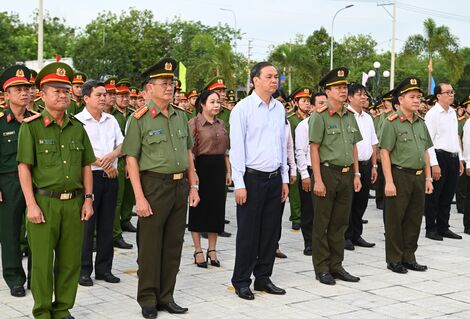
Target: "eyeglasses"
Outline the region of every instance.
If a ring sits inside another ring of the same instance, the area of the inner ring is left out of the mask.
[[[441,92],[441,94],[446,94],[450,96],[455,95],[455,91],[452,90],[452,91]]]

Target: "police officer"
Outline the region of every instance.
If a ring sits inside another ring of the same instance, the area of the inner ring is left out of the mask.
[[[399,110],[391,115],[384,121],[380,141],[382,164],[383,171],[385,178],[386,213],[385,218],[386,244],[386,256],[387,268],[394,272],[401,273],[406,273],[408,269],[418,271],[425,271],[427,267],[416,262],[415,254],[424,209],[425,195],[432,193],[433,189],[428,150],[433,144],[423,119],[417,115],[422,92],[420,88],[421,81],[415,77],[405,78],[395,89],[394,94],[398,98],[400,105]]]
[[[199,92],[197,91],[198,90],[194,88],[190,90],[187,95],[188,101],[187,109],[188,115],[188,121],[197,115],[196,105],[196,101],[199,95]]]
[[[19,176],[27,207],[27,228],[29,244],[32,252],[32,292],[34,300],[33,314],[34,318],[73,318],[68,311],[74,306],[80,271],[80,260],[83,235],[83,221],[88,220],[93,213],[92,175],[90,164],[95,161],[93,150],[83,125],[72,116],[65,112],[71,100],[69,92],[73,75],[71,67],[60,61],[48,65],[41,70],[36,79],[36,83],[40,88],[42,98],[45,104],[45,110],[39,115],[24,120],[19,133],[18,152],[17,156]]]
[[[289,115],[287,117],[290,124],[291,132],[293,140],[295,141],[295,130],[301,121],[309,116],[311,111],[311,106],[310,102],[311,94],[311,90],[307,87],[299,87],[291,94],[290,98],[293,102],[297,110]],[[290,219],[292,226],[292,230],[299,230],[301,225],[300,198],[299,188],[298,187],[300,177],[298,174],[297,179],[294,183],[289,185],[290,188],[289,193],[290,213],[291,211]]]
[[[86,74],[85,74],[81,72],[74,72],[72,83],[71,97],[70,104],[67,110],[72,114],[77,114],[82,111],[85,105],[82,99],[82,87],[85,82],[86,82],[87,78]]]
[[[25,272],[22,265],[22,254],[20,248],[20,241],[24,236],[21,231],[26,206],[20,186],[16,159],[18,143],[18,133],[22,121],[34,114],[26,109],[31,99],[30,94],[31,83],[29,81],[31,75],[29,69],[21,65],[16,65],[6,69],[0,76],[0,88],[5,92],[5,96],[9,103],[9,107],[0,113],[0,237],[3,276],[10,289],[10,295],[17,297],[25,296],[24,284],[26,280]]]
[[[136,112],[130,120],[122,151],[127,157],[128,170],[136,198],[136,207],[139,218],[138,285],[137,300],[142,309],[142,315],[146,318],[157,318],[157,309],[175,313],[184,313],[189,309],[178,306],[174,301],[173,294],[180,261],[186,221],[186,215],[189,189],[189,205],[196,206],[199,201],[197,179],[190,150],[193,144],[187,120],[183,113],[175,110],[171,105],[174,91],[174,71],[178,64],[173,58],[164,58],[141,74],[146,80],[145,88],[149,97],[148,105]]]
[[[106,97],[106,104],[104,108],[104,112],[111,114],[114,112],[114,108],[116,103],[116,83],[118,82],[118,78],[116,77],[110,77],[105,80]]]
[[[334,285],[336,279],[352,282],[357,282],[361,278],[350,275],[343,267],[342,263],[344,255],[344,235],[348,225],[353,191],[358,192],[361,188],[357,149],[355,144],[362,139],[355,117],[345,106],[348,91],[347,82],[348,68],[341,67],[332,70],[319,82],[319,86],[324,87],[327,95],[327,104],[313,113],[309,122],[310,149],[313,173],[314,213],[312,244],[312,256],[316,277],[323,284]]]

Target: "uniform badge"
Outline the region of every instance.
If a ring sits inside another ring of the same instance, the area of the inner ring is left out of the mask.
[[[157,136],[162,135],[162,129],[156,129],[158,130],[153,130],[149,131],[148,135],[151,136]]]
[[[48,116],[44,116],[46,117],[43,117],[43,121],[46,127],[48,127],[51,123],[51,122]]]
[[[334,111],[333,109],[329,109],[328,112],[330,116],[333,116],[335,112]]]
[[[24,72],[22,69],[18,69],[16,72],[16,77],[25,77]]]
[[[6,118],[7,122],[9,123],[12,119],[12,118],[11,114],[8,114]]]
[[[151,109],[151,114],[154,119],[156,117],[158,113],[156,109],[154,108]]]
[[[411,78],[413,79],[410,79],[410,84],[413,85],[417,85],[417,80],[415,78]]]
[[[60,76],[66,76],[66,72],[64,68],[59,68],[56,70],[56,74]]]
[[[400,122],[403,122],[405,119],[404,115],[400,115],[399,120],[400,118]]]
[[[170,71],[172,70],[172,63],[168,62],[166,62],[164,68],[165,70]]]
[[[338,69],[337,76],[340,77],[344,77],[344,71],[340,69],[339,71]]]

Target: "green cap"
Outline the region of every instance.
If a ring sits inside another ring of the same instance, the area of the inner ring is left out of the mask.
[[[72,82],[72,84],[84,84],[86,82],[87,78],[86,74],[85,73],[76,71],[74,74]]]
[[[74,73],[72,69],[68,64],[61,62],[54,62],[47,65],[41,69],[36,78],[36,86],[40,88],[45,84],[57,87],[70,88]]]
[[[213,90],[226,89],[226,87],[224,83],[224,79],[222,77],[218,76],[215,77],[209,81],[209,83],[205,86],[204,90]]]
[[[325,88],[331,86],[335,86],[344,84],[348,84],[347,77],[349,73],[349,70],[345,67],[340,67],[334,69],[330,71],[320,80],[319,85],[321,87]]]
[[[289,97],[292,100],[300,98],[310,98],[312,93],[311,89],[305,86],[304,86],[296,89],[295,89]]]
[[[172,58],[166,57],[168,58],[163,58],[143,72],[142,76],[146,82],[147,81],[153,78],[164,77],[169,77],[173,78],[175,76],[174,72],[177,67],[178,64],[176,60]]]
[[[22,85],[26,85],[31,86],[30,80],[31,74],[30,69],[22,65],[14,65],[4,70],[0,77],[0,90],[5,91],[8,87]]]
[[[118,83],[117,81],[116,88],[117,94],[129,93],[131,84],[129,80],[126,78],[120,79]]]
[[[422,91],[420,87],[421,83],[420,79],[416,77],[408,77],[401,81],[398,85],[393,91],[393,95],[397,96],[397,97],[409,91],[416,90],[420,91],[422,94]]]

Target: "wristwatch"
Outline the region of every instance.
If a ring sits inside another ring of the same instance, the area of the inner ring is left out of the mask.
[[[355,176],[361,177],[361,173],[357,172],[358,173],[354,173]]]
[[[92,199],[93,202],[94,200],[94,194],[92,193],[88,193],[90,194],[85,194],[84,197],[84,199]]]
[[[190,185],[190,188],[195,189],[198,191],[199,189],[199,185],[195,184],[194,185]]]
[[[378,168],[378,164],[374,164],[373,167],[374,168],[378,169],[376,168]]]

